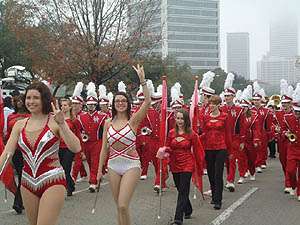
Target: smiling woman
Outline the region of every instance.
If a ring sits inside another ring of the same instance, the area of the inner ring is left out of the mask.
[[[143,88],[143,92],[145,99],[138,111],[131,116],[131,104],[128,97],[125,92],[119,91],[114,97],[112,104],[112,119],[107,121],[106,122],[104,127],[102,148],[100,158],[98,173],[98,182],[102,178],[103,167],[108,157],[108,174],[110,182],[112,194],[118,209],[118,225],[130,225],[129,206],[132,196],[140,176],[140,160],[136,148],[136,134],[139,124],[145,116],[150,106],[150,95],[146,84],[143,66],[137,65],[137,67],[133,67],[139,76],[140,82]]]
[[[19,148],[24,159],[24,165],[22,173],[21,186],[21,191],[25,209],[30,225],[37,225],[46,224],[53,225],[57,223],[60,211],[63,205],[65,188],[66,183],[64,171],[59,162],[58,155],[60,138],[63,138],[66,144],[72,152],[78,152],[80,149],[80,143],[78,138],[71,131],[65,121],[63,113],[55,107],[51,101],[52,96],[47,86],[41,82],[37,82],[28,86],[25,95],[25,105],[30,113],[29,118],[24,119],[17,121],[13,128],[9,139],[8,140],[3,153],[0,158],[0,169],[6,157],[14,154],[16,148]],[[49,112],[53,111],[53,115]]]

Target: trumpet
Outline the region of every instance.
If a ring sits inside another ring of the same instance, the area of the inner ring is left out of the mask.
[[[87,135],[84,131],[82,134],[81,132],[81,137],[83,142],[87,142],[89,139],[88,133]]]
[[[146,136],[146,135],[150,135],[152,132],[152,130],[147,127],[143,127],[142,129],[141,127],[141,135]]]
[[[296,134],[292,133],[291,131],[287,131],[286,133],[286,137],[287,137],[289,141],[293,143],[294,142],[298,139],[297,138]]]

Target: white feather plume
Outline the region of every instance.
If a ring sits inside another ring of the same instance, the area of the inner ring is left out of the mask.
[[[93,82],[89,82],[86,88],[87,90],[87,96],[92,96],[97,98],[96,87],[94,83]]]
[[[241,99],[242,95],[243,92],[240,90],[239,89],[236,93],[236,94],[235,98],[240,101],[241,100],[243,99]]]
[[[300,83],[297,83],[297,84],[292,97],[293,97],[293,102],[295,102],[300,103]]]
[[[235,78],[234,74],[232,73],[228,73],[227,77],[224,84],[224,90],[228,88],[232,88],[233,82]]]
[[[157,88],[157,92],[158,94],[162,94],[162,90],[163,86],[161,85],[160,84]]]
[[[211,71],[209,71],[204,74],[203,75],[202,81],[201,82],[199,86],[201,88],[206,87],[210,87],[210,86],[214,79],[215,75],[216,74]]]
[[[178,90],[179,94],[183,93],[181,91],[181,84],[178,82],[177,81],[174,85],[174,87]]]
[[[286,95],[288,91],[288,83],[285,79],[281,79],[280,82],[280,92],[281,96],[284,95]]]
[[[81,95],[84,85],[82,82],[77,82],[77,83],[74,89],[72,97],[73,95],[73,97],[77,96],[81,96]]]
[[[111,106],[113,99],[113,97],[114,97],[112,92],[109,92],[107,95],[107,97]]]
[[[288,88],[287,92],[287,96],[292,97],[294,92],[293,86],[291,85],[289,85]]]
[[[106,95],[107,91],[106,87],[103,85],[99,85],[98,89],[99,97],[100,98],[108,97]]]
[[[126,93],[126,86],[124,82],[122,81],[121,80],[118,84],[118,90],[119,92],[123,92]]]
[[[150,97],[154,92],[154,86],[152,80],[147,79],[149,80],[147,80],[147,86],[149,91]]]
[[[260,93],[261,88],[257,81],[256,80],[253,84],[253,92],[256,93]]]
[[[179,100],[179,97],[180,93],[179,93],[177,88],[173,86],[171,89],[171,96],[172,102],[176,102],[174,101]]]
[[[250,85],[248,85],[243,91],[241,98],[242,100],[246,100],[249,101],[252,97],[252,86]]]

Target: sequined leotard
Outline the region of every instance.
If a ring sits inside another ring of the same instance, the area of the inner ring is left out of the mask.
[[[20,134],[18,142],[18,146],[22,153],[24,160],[24,164],[21,183],[23,187],[24,187],[37,196],[41,197],[44,192],[50,187],[56,185],[62,185],[66,186],[65,173],[59,162],[58,154],[59,148],[59,138],[55,136],[51,130],[48,125],[49,116],[47,122],[39,135],[33,146],[32,147],[26,135],[26,129],[27,123],[30,118],[28,118]]]

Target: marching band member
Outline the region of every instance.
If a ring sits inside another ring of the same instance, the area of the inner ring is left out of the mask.
[[[178,192],[177,202],[175,215],[174,220],[171,224],[178,225],[183,225],[183,218],[190,219],[193,211],[191,203],[189,199],[190,187],[192,172],[197,168],[195,164],[200,165],[201,161],[199,153],[201,145],[200,140],[198,136],[191,128],[191,124],[188,112],[183,109],[179,109],[176,113],[176,121],[175,128],[170,131],[168,135],[167,140],[166,146],[160,148],[157,154],[158,158],[162,159],[169,155],[170,163],[170,169],[173,175],[174,182]],[[200,171],[196,174],[202,174],[202,171]]]
[[[233,101],[236,94],[235,90],[232,86],[234,79],[234,74],[230,73],[227,76],[224,86],[225,105],[221,106],[220,109],[223,112],[227,114],[227,121],[226,125],[229,131],[226,135],[226,139],[227,151],[229,156],[227,162],[229,170],[227,173],[227,184],[224,186],[232,193],[235,189],[234,181],[236,170],[236,162],[238,159],[238,165],[240,177],[238,181],[240,184],[244,182],[244,176],[247,170],[246,169],[243,161],[245,157],[243,157],[244,152],[240,150],[240,140],[239,136],[240,128],[240,124],[238,123],[238,119],[242,112],[242,107],[235,105]]]
[[[214,204],[214,209],[218,210],[221,209],[222,202],[223,184],[223,176],[224,164],[227,157],[226,132],[229,132],[226,125],[227,121],[227,114],[219,110],[220,105],[222,101],[220,97],[216,95],[209,98],[209,112],[204,116],[203,133],[203,138],[200,140],[204,140],[205,157],[207,166],[207,171],[210,185],[212,193],[212,204]]]
[[[146,115],[146,114],[151,102],[149,92],[145,78],[143,66],[137,65],[137,67],[133,67],[138,75],[142,86],[145,99],[139,110],[131,116],[131,105],[128,96],[123,92],[118,92],[114,97],[112,108],[112,118],[106,121],[105,123],[103,135],[103,142],[100,159],[98,173],[98,181],[101,180],[103,167],[107,157],[109,157],[108,164],[108,173],[111,189],[118,211],[118,225],[130,225],[129,206],[131,199],[137,183],[140,177],[141,169],[139,157],[135,146],[136,144],[136,133],[140,123]]]
[[[86,158],[90,171],[90,177],[89,181],[90,185],[89,188],[90,192],[95,192],[97,185],[97,176],[98,166],[100,154],[102,143],[102,136],[105,119],[107,118],[106,114],[100,114],[96,109],[98,102],[96,91],[95,83],[90,82],[87,87],[88,93],[87,91],[87,95],[86,103],[88,111],[79,115],[79,120],[81,127],[82,138],[83,144],[83,148]]]
[[[51,101],[52,96],[48,87],[41,82],[37,82],[28,86],[25,93],[25,106],[31,114],[29,118],[24,119],[17,121],[12,130],[10,137],[7,142],[5,149],[0,158],[0,167],[1,169],[6,158],[12,156],[17,148],[21,150],[24,160],[24,165],[22,173],[21,187],[21,191],[27,217],[31,225],[49,224],[53,225],[57,223],[58,218],[64,202],[64,197],[66,181],[64,171],[59,162],[58,155],[60,138],[63,138],[69,149],[75,152],[80,151],[80,142],[67,125],[64,119],[62,112],[55,108]],[[51,105],[55,115],[50,115],[51,109]]]
[[[255,165],[257,154],[257,148],[259,145],[260,138],[261,136],[260,131],[261,133],[260,127],[258,124],[258,118],[257,120],[258,115],[256,111],[251,109],[252,107],[251,103],[252,93],[252,86],[248,85],[244,90],[241,97],[241,101],[240,105],[243,109],[239,119],[240,127],[240,151],[242,151],[246,154],[247,162],[247,168],[250,174],[250,180],[253,181],[255,180]]]
[[[257,149],[256,170],[256,172],[261,173],[262,173],[262,169],[266,169],[266,161],[268,153],[267,152],[268,136],[268,132],[271,132],[272,128],[272,120],[273,122],[272,116],[268,109],[263,107],[261,102],[263,97],[264,91],[260,87],[258,83],[254,82],[253,86],[254,90],[253,98],[252,99],[254,106],[252,110],[255,110],[258,115],[258,123],[260,127],[261,133],[260,141],[259,145]]]
[[[300,135],[300,83],[298,83],[293,96],[294,105],[293,106],[294,112],[284,115],[284,119],[287,127],[287,131],[285,133],[286,137],[289,141],[288,145],[287,154],[286,176],[288,176],[292,186],[288,186],[290,195],[294,195],[295,189],[297,187],[297,198],[300,202],[300,163],[300,139],[299,141]]]
[[[275,116],[276,122],[275,129],[277,141],[277,145],[279,154],[279,158],[284,174],[285,180],[284,184],[285,184],[284,192],[286,193],[290,193],[291,189],[291,182],[289,178],[286,173],[287,157],[287,150],[289,143],[288,139],[286,138],[285,134],[287,130],[286,124],[284,118],[285,115],[293,112],[292,101],[293,101],[292,96],[292,92],[293,88],[289,88],[288,84],[286,80],[282,79],[281,82],[280,86],[281,92],[281,106],[282,106],[280,110],[275,111]]]
[[[87,177],[87,173],[83,163],[83,161],[85,158],[82,140],[81,136],[80,138],[81,144],[82,147],[80,152],[75,154],[73,167],[72,170],[72,177],[74,181],[82,181],[86,179]],[[75,87],[71,100],[72,104],[72,112],[77,119],[76,121],[80,122],[79,121],[78,119],[80,115],[84,113],[82,110],[84,102],[84,100],[81,94],[83,87],[84,86],[82,82],[78,82]],[[75,123],[76,129],[80,131],[81,127],[80,123]],[[77,180],[78,174],[80,174],[80,178],[78,179]]]

